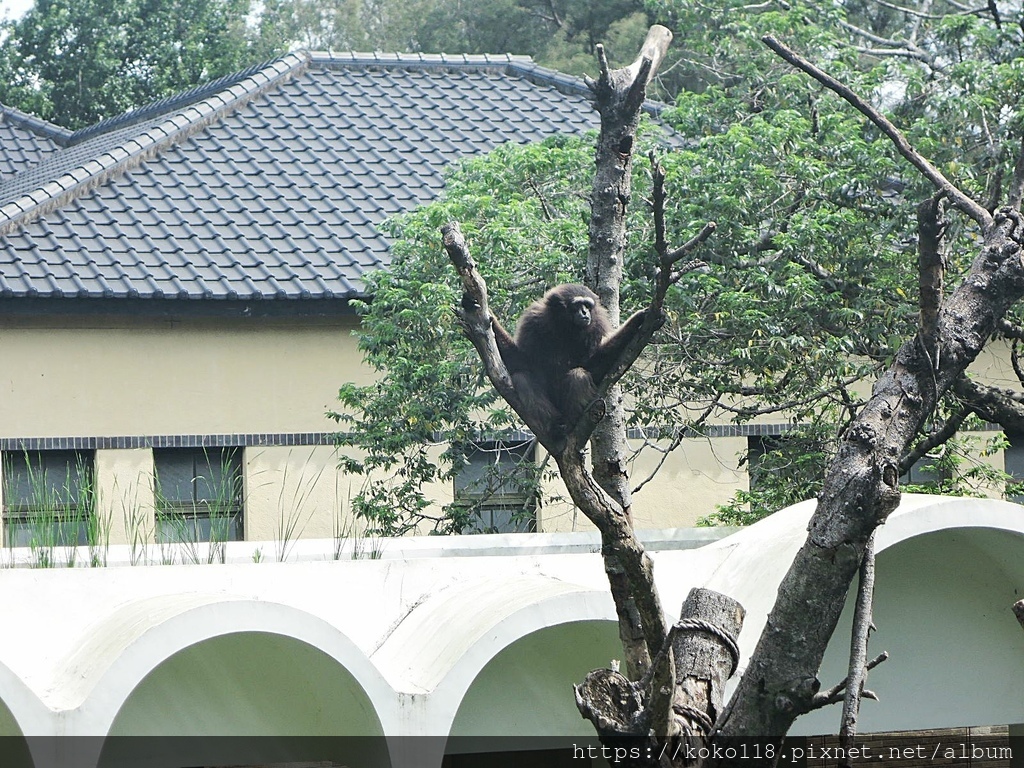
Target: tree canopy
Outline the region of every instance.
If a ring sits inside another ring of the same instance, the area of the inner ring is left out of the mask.
[[[0,55],[0,101],[73,130],[238,70],[277,53],[274,48],[259,44],[245,22],[254,6],[252,0],[40,0],[19,20],[4,21]]]
[[[551,426],[547,406],[537,407],[516,382],[499,351],[486,287],[456,223],[443,227],[444,245],[464,289],[456,312],[493,385],[551,454],[575,504],[597,528],[625,657],[625,673],[616,668],[593,670],[575,690],[578,711],[593,724],[603,744],[626,747],[628,765],[689,765],[693,760],[678,747],[695,744],[709,748],[696,756],[698,764],[733,765],[752,759],[773,766],[783,738],[798,716],[843,699],[840,745],[855,745],[857,713],[869,664],[867,660],[875,533],[901,502],[900,475],[943,398],[954,391],[1012,309],[1024,298],[1024,143],[1010,152],[1012,172],[986,205],[916,150],[894,123],[846,82],[857,75],[834,77],[770,34],[761,40],[780,59],[837,97],[893,148],[908,174],[925,182],[915,209],[917,319],[875,379],[870,393],[851,415],[825,472],[804,543],[790,563],[761,634],[728,704],[724,705],[724,680],[741,666],[735,638],[744,610],[733,599],[699,586],[690,591],[678,623],[667,627],[649,561],[632,528],[630,490],[623,485],[625,432],[619,397],[595,401],[564,441]],[[588,82],[601,116],[591,202],[586,275],[612,313],[617,312],[626,256],[624,239],[638,111],[649,74],[658,69],[669,33],[655,26],[644,43],[645,56],[629,67],[612,72],[601,56],[599,80]],[[681,247],[670,246],[665,224],[664,170],[655,160],[652,200],[657,268],[637,345],[625,346],[611,371],[625,372],[663,323],[666,291],[693,270],[697,262],[680,263],[714,228],[710,223]],[[819,667],[858,571],[860,575],[848,678],[822,692]],[[750,758],[737,747],[754,741],[774,748]],[[614,427],[599,439],[593,429],[604,412]],[[695,633],[715,639],[699,648],[681,640]],[[973,258],[954,261],[947,248],[958,245]],[[789,232],[791,214],[768,233]],[[592,460],[588,468],[583,446],[590,439]],[[820,118],[814,117],[809,131],[816,136]]]
[[[988,12],[905,8],[878,4],[821,7],[813,3],[721,4],[709,7],[658,1],[650,7],[678,31],[670,79],[684,88],[659,121],[670,133],[650,125],[642,139],[661,154],[669,185],[668,231],[687,232],[711,219],[719,228],[701,253],[708,270],[687,276],[668,294],[669,320],[628,382],[630,424],[660,435],[698,434],[713,421],[745,422],[776,413],[794,427],[766,458],[766,481],[715,518],[740,523],[815,494],[842,434],[863,407],[872,382],[919,322],[917,205],[935,194],[928,181],[910,170],[884,135],[838,98],[770,52],[759,38],[769,32],[807,55],[893,116],[915,146],[970,195],[993,207],[1010,179],[1020,137],[1021,31]],[[399,467],[400,485],[366,490],[358,499],[362,512],[396,532],[423,510],[419,484],[456,472],[472,436],[517,424],[480,376],[447,311],[458,295],[441,257],[437,229],[447,219],[459,220],[481,261],[499,316],[510,320],[547,285],[583,276],[592,138],[552,140],[538,147],[503,147],[489,157],[464,162],[450,174],[444,198],[394,222],[395,268],[373,278],[374,303],[365,308],[362,347],[384,378],[370,388],[342,387],[348,441],[369,451],[349,468]],[[940,470],[936,483],[945,492],[974,492],[987,481],[1000,481],[983,462],[966,461],[964,443],[949,438],[981,418],[1014,428],[1020,398],[961,377],[904,458],[902,471],[931,452]],[[623,294],[624,310],[643,304],[652,262],[649,167],[638,161]],[[941,265],[948,276],[962,274],[973,257],[978,235],[974,222],[947,215],[942,226]],[[447,446],[440,465],[428,460],[425,446],[442,436]],[[1020,333],[1012,320],[1001,327],[1008,337]],[[666,450],[663,441],[640,450]],[[996,447],[977,443],[975,453]]]
[[[490,0],[468,3],[455,0],[145,0],[39,0],[21,19],[0,23],[0,101],[69,128],[79,128],[297,48],[314,50],[452,53],[508,53],[533,55],[539,63],[579,75],[591,61],[598,41],[631,54],[642,39],[650,19],[640,0],[543,0]]]

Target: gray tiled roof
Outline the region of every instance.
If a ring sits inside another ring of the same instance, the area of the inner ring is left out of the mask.
[[[360,294],[362,275],[388,263],[388,242],[378,229],[384,218],[434,198],[442,187],[441,169],[458,157],[486,152],[501,143],[536,141],[555,133],[576,133],[598,125],[585,90],[579,81],[537,67],[526,57],[333,55],[305,53],[292,55],[72,134],[21,115],[0,124],[7,166],[0,169],[0,297],[153,298],[173,299],[344,298]]]
[[[0,112],[0,183],[13,175],[38,164],[42,159],[56,150],[70,137],[71,132],[9,107],[1,107]]]

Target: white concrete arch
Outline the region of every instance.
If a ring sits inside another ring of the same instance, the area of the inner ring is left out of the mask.
[[[1010,608],[1024,593],[1024,508],[1008,503],[964,500],[957,521],[950,516],[956,505],[947,499],[937,504],[916,498],[922,505],[916,510],[903,510],[891,531],[880,530],[873,615],[877,629],[871,637],[870,654],[887,651],[891,659],[870,674],[869,687],[879,695],[879,701],[865,701],[861,706],[860,727],[865,731],[910,730],[1024,722],[1024,667],[1019,663],[1024,653],[1024,634]],[[824,659],[819,677],[826,686],[846,676],[854,597],[853,589]],[[795,732],[805,734],[834,732],[838,722],[838,712],[822,710],[799,720]]]
[[[865,730],[916,729],[1024,721],[1024,705],[1018,693],[1024,683],[1024,669],[1016,662],[1024,652],[1024,636],[1010,610],[1011,604],[1024,595],[1024,507],[1009,502],[990,499],[907,494],[877,534],[878,568],[875,617],[880,631],[873,636],[871,652],[890,650],[895,658],[871,674],[870,687],[878,692],[882,702],[865,702],[860,723]],[[741,672],[760,635],[782,578],[806,537],[806,526],[817,502],[811,500],[793,506],[694,553],[708,560],[699,579],[708,587],[728,594],[743,603],[748,613],[740,639]],[[831,685],[845,676],[849,644],[849,626],[855,590],[851,591],[844,614],[830,644],[820,675],[823,685]],[[829,708],[798,719],[793,734],[834,733],[837,714]],[[658,583],[672,585],[673,575],[697,562],[666,552],[658,557]]]
[[[433,736],[500,735],[576,728],[569,685],[618,654],[613,606],[595,538],[560,536],[537,539],[505,555],[505,540],[431,538],[429,553],[403,549],[404,540],[388,541],[390,559],[364,561],[3,571],[0,611],[19,631],[0,636],[0,686],[9,718],[0,706],[0,727],[31,736],[146,734],[165,709],[161,696],[195,697],[212,714],[207,729],[236,734],[235,721],[217,717],[221,700],[181,681],[204,668],[216,696],[235,679],[253,731],[260,723],[268,735],[290,736],[300,721],[341,736],[360,728],[360,735]],[[871,676],[884,701],[865,705],[865,718],[895,716],[901,727],[943,727],[955,716],[958,724],[1024,721],[1024,712],[1010,688],[1024,688],[1011,655],[1024,653],[1024,637],[1008,609],[1024,588],[1024,507],[1002,501],[907,495],[879,533],[879,634],[872,648],[894,650],[908,658],[887,663]],[[705,586],[733,596],[748,609],[739,647],[748,658],[795,552],[803,543],[814,502],[810,500],[700,548],[677,549],[678,531],[649,537],[662,602],[671,619],[693,586]],[[954,677],[967,694],[954,712],[930,703],[944,698],[928,687]],[[294,692],[320,683],[337,694],[316,699],[336,718],[329,724]],[[163,733],[187,732],[187,719],[170,717]],[[826,664],[820,678],[828,686],[841,676]],[[842,626],[833,641],[844,659],[847,640]],[[387,743],[394,756],[401,739]]]
[[[326,655],[348,672],[366,697],[383,734],[392,724],[395,693],[357,646],[343,632],[313,614],[281,603],[213,595],[184,594],[140,599],[119,607],[115,612],[90,629],[87,640],[68,656],[56,673],[64,683],[60,689],[60,700],[48,702],[52,708],[64,710],[65,735],[109,733],[114,721],[134,691],[153,671],[182,651],[217,638],[249,633],[279,636],[302,643]]]
[[[47,732],[50,726],[50,712],[40,699],[11,668],[0,660],[0,737],[12,737]]]
[[[667,610],[671,611],[682,602],[691,587],[704,586],[731,596],[745,607],[747,614],[739,641],[742,659],[749,658],[777,595],[778,586],[807,535],[807,524],[816,506],[816,500],[808,500],[782,510],[759,522],[698,550],[657,553],[655,574]],[[915,537],[942,530],[986,528],[1004,531],[1011,534],[1024,534],[1024,507],[1009,502],[984,498],[950,497],[920,494],[904,494],[902,502],[878,531],[876,549],[880,552]]]
[[[876,548],[878,552],[914,537],[942,530],[982,528],[996,529],[1010,533],[1024,534],[1024,508],[1019,504],[997,499],[943,496],[922,494],[904,494],[900,505],[879,530],[876,539]]]
[[[452,586],[428,598],[407,616],[371,658],[386,678],[412,694],[426,694],[422,716],[417,719],[418,735],[447,736],[466,694],[482,670],[501,652],[518,641],[546,628],[597,621],[615,622],[614,606],[608,593],[548,576],[534,575],[513,575],[501,580]]]
[[[547,625],[508,643],[491,655],[486,664],[475,673],[452,719],[450,737],[457,739],[453,751],[460,751],[460,737],[553,737],[557,739],[568,737],[589,738],[593,736],[592,725],[581,717],[575,705],[572,687],[580,683],[591,670],[608,667],[612,660],[623,658],[616,621],[610,618],[606,620],[577,620]]]

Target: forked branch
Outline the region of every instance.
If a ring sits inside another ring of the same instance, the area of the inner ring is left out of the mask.
[[[493,330],[486,283],[478,271],[469,251],[468,246],[457,222],[449,222],[442,227],[443,244],[448,255],[460,276],[463,288],[462,304],[455,311],[464,332],[476,348],[488,377],[498,392],[532,430],[537,437],[545,446],[554,439],[549,426],[534,418],[531,408],[520,398],[498,349]]]

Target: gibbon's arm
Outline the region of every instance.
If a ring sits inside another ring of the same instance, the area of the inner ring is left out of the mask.
[[[599,386],[602,381],[627,345],[633,340],[639,331],[646,316],[646,310],[640,310],[634,314],[610,336],[604,339],[585,367],[590,372],[595,386]]]
[[[505,365],[510,374],[525,370],[527,366],[523,354],[513,338],[505,329],[497,318],[492,314],[492,328],[498,350]]]

